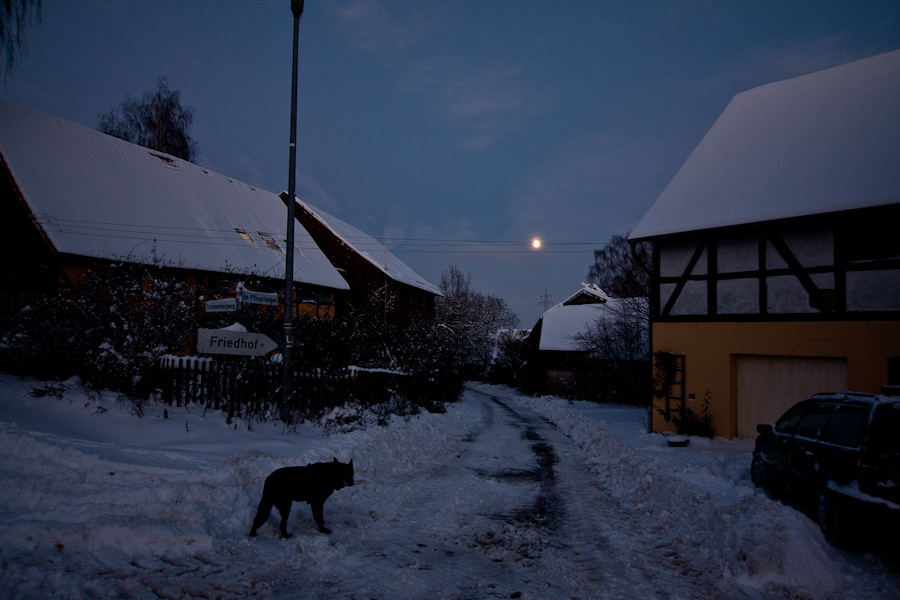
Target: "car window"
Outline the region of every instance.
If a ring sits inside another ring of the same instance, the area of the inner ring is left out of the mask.
[[[807,409],[811,406],[809,402],[801,402],[790,409],[777,421],[774,428],[776,432],[788,435],[793,435],[796,431],[798,424],[805,414]]]
[[[801,419],[796,434],[799,437],[814,439],[818,439],[831,413],[834,409],[834,405],[824,404],[812,404]]]
[[[832,415],[822,438],[824,442],[851,448],[858,448],[861,444],[864,429],[868,421],[870,408],[861,406],[839,406]]]
[[[873,457],[880,459],[892,459],[896,461],[900,455],[900,437],[898,433],[900,429],[900,404],[896,403],[880,404],[876,409],[871,422],[868,444],[869,452]]]

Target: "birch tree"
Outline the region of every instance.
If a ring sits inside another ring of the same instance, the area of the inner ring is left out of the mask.
[[[25,42],[25,32],[28,27],[41,22],[42,0],[0,0],[0,48],[3,54],[3,79],[4,85],[8,82],[18,57],[27,54],[27,46]]]
[[[162,77],[156,81],[156,89],[146,92],[140,100],[128,96],[119,108],[110,110],[99,115],[98,130],[118,138],[192,162],[197,158],[197,143],[191,138],[190,131],[196,109],[189,107],[185,108],[181,104],[181,92],[177,90],[170,90],[166,78]]]

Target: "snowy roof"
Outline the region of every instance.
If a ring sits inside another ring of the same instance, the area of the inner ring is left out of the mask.
[[[286,213],[278,196],[169,155],[147,149],[70,122],[0,101],[0,154],[34,217],[58,252],[73,255],[147,262],[154,248],[157,256],[186,268],[210,271],[247,271],[274,278],[284,278]],[[349,286],[302,227],[295,228],[294,281],[347,290]]]
[[[637,309],[643,311],[648,310],[647,298],[634,298],[620,299],[607,297],[607,301],[603,303],[583,304],[558,304],[545,311],[539,320],[542,322],[540,331],[539,350],[562,351],[579,351],[583,349],[574,337],[586,332],[599,319],[614,322]]]
[[[401,282],[439,296],[443,295],[440,290],[413,271],[408,265],[399,259],[379,242],[372,237],[342,220],[297,198],[296,203],[306,210],[332,232],[339,239],[382,272],[395,281]]]
[[[597,284],[586,284],[582,282],[582,289],[576,292],[560,304],[567,305],[577,303],[585,304],[590,303],[594,304],[601,303],[606,303],[610,298]]]
[[[578,351],[583,349],[573,337],[586,331],[589,326],[608,312],[605,304],[594,304],[572,305],[558,304],[544,312],[541,318],[542,323],[540,333],[539,350],[564,351]]]
[[[811,74],[754,88],[735,97],[631,233],[632,240],[664,235],[900,203],[900,51],[895,51]]]

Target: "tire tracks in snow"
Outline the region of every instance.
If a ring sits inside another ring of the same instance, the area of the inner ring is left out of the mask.
[[[477,598],[515,596],[538,598],[588,597],[646,598],[721,598],[720,592],[694,582],[665,548],[657,548],[653,537],[646,537],[640,524],[600,486],[580,456],[582,452],[551,423],[522,406],[470,388],[463,401],[472,403],[472,427],[442,454],[406,469],[382,474],[385,480],[369,483],[375,507],[355,533],[356,545],[340,544],[346,554],[339,584],[330,590],[333,595],[402,598],[439,597]],[[378,589],[371,581],[391,581],[391,589]]]
[[[549,536],[546,552],[536,566],[545,570],[547,575],[562,574],[574,583],[568,593],[575,597],[582,595],[625,598],[721,598],[721,592],[701,583],[683,571],[677,557],[673,560],[665,548],[660,549],[654,536],[645,536],[644,524],[632,517],[630,511],[603,489],[583,459],[583,453],[549,421],[519,405],[513,406],[497,398],[491,398],[512,416],[523,430],[523,438],[535,440],[534,450],[540,455],[544,446],[555,452],[552,494],[544,500],[536,502],[532,509],[538,516],[543,509],[550,512],[535,521],[535,525]]]

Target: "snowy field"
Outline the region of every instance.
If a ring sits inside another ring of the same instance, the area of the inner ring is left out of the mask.
[[[0,548],[3,598],[637,598],[760,598],[871,599],[900,597],[879,555],[833,549],[806,517],[756,491],[749,480],[751,442],[694,439],[688,448],[668,448],[662,436],[644,434],[645,410],[525,397],[508,388],[472,384],[446,414],[392,420],[389,426],[330,435],[308,423],[287,434],[277,423],[228,426],[220,413],[150,405],[140,419],[111,395],[89,394],[74,381],[68,382],[63,399],[30,395],[39,383],[0,374]],[[277,539],[277,511],[254,539],[247,535],[265,477],[277,467],[329,460],[354,460],[357,485],[334,493],[325,506],[325,519],[333,535],[318,534],[307,506],[295,504],[288,527],[296,536],[288,541]]]

